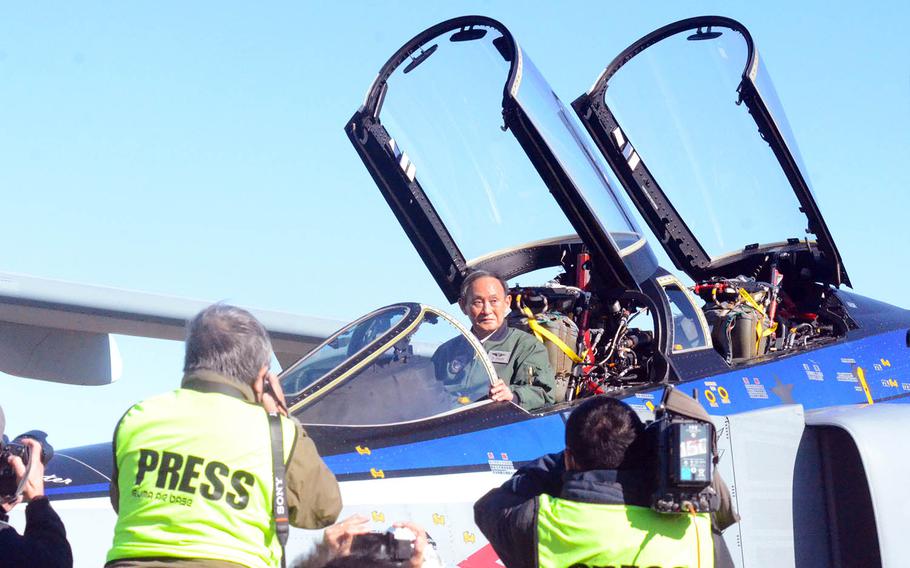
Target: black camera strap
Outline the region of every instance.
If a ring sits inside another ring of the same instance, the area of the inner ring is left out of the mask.
[[[26,470],[23,476],[18,485],[15,493],[13,497],[14,500],[20,497],[24,490],[25,486],[28,481],[32,469],[35,461],[31,455],[31,448],[28,448],[28,454],[27,463],[25,463]]]
[[[272,500],[273,514],[276,525],[276,534],[281,546],[281,564],[282,568],[286,567],[285,552],[285,547],[289,534],[285,485],[285,465],[283,457],[283,437],[280,416],[274,412],[268,413],[272,453],[273,477],[273,493]]]

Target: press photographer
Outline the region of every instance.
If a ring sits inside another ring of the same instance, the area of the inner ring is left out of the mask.
[[[682,421],[665,414],[647,430],[633,409],[621,401],[604,396],[588,399],[575,409],[566,422],[565,452],[547,455],[520,470],[500,488],[492,490],[475,504],[475,521],[507,568],[571,566],[733,566],[719,531],[736,520],[722,483],[716,477],[711,484],[712,449],[708,438],[714,434],[710,426],[701,427],[695,412],[684,412]],[[682,439],[689,452],[669,451],[669,445],[691,434],[694,440]],[[684,395],[676,393],[674,402],[679,402]]]
[[[73,563],[71,548],[67,540],[64,525],[44,494],[44,478],[45,464],[53,454],[49,445],[47,453],[43,450],[41,441],[28,435],[17,437],[11,444],[2,436],[5,428],[5,418],[0,407],[0,436],[2,440],[0,450],[0,521],[0,568],[24,567],[45,568],[71,567]],[[26,523],[24,535],[20,535],[8,522],[7,513],[24,500],[28,503],[25,513]]]

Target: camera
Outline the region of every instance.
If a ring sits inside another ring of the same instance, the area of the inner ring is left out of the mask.
[[[718,503],[712,484],[716,455],[714,426],[707,414],[698,402],[668,386],[661,403],[655,413],[655,420],[647,427],[655,438],[658,455],[658,474],[657,489],[652,497],[652,508],[658,512],[669,513],[693,512],[702,513],[716,511]]]
[[[354,536],[351,547],[351,555],[359,554],[380,560],[389,560],[395,562],[405,562],[410,560],[414,553],[414,544],[416,537],[410,529],[398,527],[393,527],[384,532],[373,532]]]
[[[36,439],[42,446],[41,462],[45,464],[53,457],[53,448],[46,440],[47,434],[41,431],[33,430],[20,435],[11,442],[7,441],[5,435],[0,441],[0,502],[12,502],[20,495],[26,479],[18,480],[15,472],[8,462],[9,457],[18,456],[27,467],[31,459],[29,447],[22,442],[28,438]]]

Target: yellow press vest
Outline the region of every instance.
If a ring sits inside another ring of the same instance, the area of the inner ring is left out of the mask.
[[[608,567],[675,568],[709,568],[714,566],[713,547],[710,519],[707,514],[662,514],[648,508],[629,505],[586,503],[556,498],[544,494],[539,497],[537,526],[538,538],[538,565],[542,568],[604,568]]]
[[[218,559],[256,568],[279,564],[281,552],[272,511],[272,460],[268,416],[262,407],[227,395],[180,389],[135,404],[120,421],[115,437],[116,464],[118,469],[119,511],[112,547],[106,560],[147,557]],[[284,461],[288,462],[297,431],[293,421],[282,417]]]

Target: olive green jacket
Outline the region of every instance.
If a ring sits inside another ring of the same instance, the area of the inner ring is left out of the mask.
[[[499,378],[509,385],[519,405],[529,411],[554,403],[553,392],[555,385],[555,379],[544,345],[531,335],[504,325],[482,342]],[[442,382],[447,391],[454,395],[476,400],[488,394],[490,385],[481,363],[475,360],[473,349],[464,337],[456,337],[440,346],[434,354],[433,359],[437,378]]]

